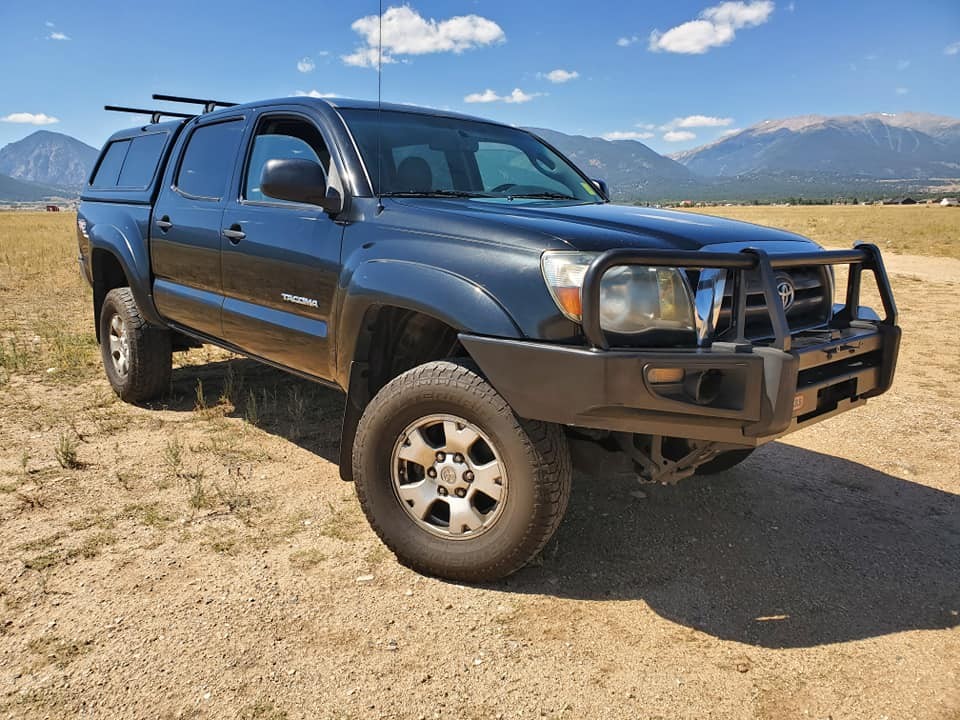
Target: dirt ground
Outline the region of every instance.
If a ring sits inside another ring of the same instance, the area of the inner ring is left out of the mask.
[[[148,409],[122,405],[111,395],[89,338],[86,296],[73,268],[47,286],[39,269],[31,293],[18,283],[18,251],[0,226],[0,334],[3,344],[0,384],[0,717],[195,718],[864,718],[869,719],[960,718],[960,357],[955,348],[960,269],[958,260],[888,256],[905,330],[900,368],[894,390],[865,407],[766,446],[735,471],[670,487],[643,487],[598,465],[595,473],[577,476],[567,519],[538,562],[500,584],[475,588],[422,577],[398,565],[365,524],[350,485],[339,481],[336,464],[342,398],[336,393],[207,348],[179,356],[170,398]],[[70,260],[70,236],[45,256],[48,263]]]

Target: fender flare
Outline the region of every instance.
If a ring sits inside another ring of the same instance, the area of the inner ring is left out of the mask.
[[[490,292],[470,279],[437,267],[407,260],[377,259],[360,264],[353,272],[346,287],[337,320],[337,366],[338,379],[342,387],[349,387],[349,368],[354,360],[364,320],[369,310],[381,306],[394,306],[422,313],[440,321],[461,333],[520,339],[524,336],[513,317]]]
[[[137,229],[133,229],[137,236],[135,242],[131,242],[130,233],[114,225],[98,224],[90,229],[91,273],[93,278],[95,311],[105,296],[106,289],[97,287],[97,268],[95,260],[97,252],[105,252],[112,256],[121,267],[141,314],[149,323],[160,326],[166,326],[154,304],[150,285],[151,278],[148,249],[145,239],[140,238]],[[94,319],[99,328],[98,318]],[[98,299],[98,291],[101,295]]]

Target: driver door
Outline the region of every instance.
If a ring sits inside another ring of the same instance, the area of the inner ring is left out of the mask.
[[[278,158],[301,158],[318,162],[329,172],[330,154],[322,133],[311,119],[294,113],[272,112],[260,115],[247,141],[246,154],[237,192],[223,213],[221,244],[223,295],[223,330],[225,339],[247,353],[326,380],[334,376],[334,351],[329,332],[329,321],[339,274],[342,228],[317,206],[283,201],[265,196],[260,189],[260,175],[267,160]]]

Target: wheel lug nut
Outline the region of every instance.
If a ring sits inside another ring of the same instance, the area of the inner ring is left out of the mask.
[[[466,491],[462,488],[457,488],[455,491],[456,496],[460,498],[464,498],[466,494]]]
[[[438,494],[441,496],[447,496],[448,492],[446,488],[442,486],[438,488]]]
[[[427,469],[427,474],[431,479],[435,479],[437,476],[437,472],[435,468],[432,467]]]
[[[456,453],[454,457],[454,462],[459,463],[463,463],[464,461],[464,457],[460,453]]]
[[[468,470],[463,475],[463,479],[468,483],[469,483],[473,482],[474,478],[474,474],[473,472]]]
[[[437,452],[436,457],[437,462],[444,462],[446,458],[446,454],[443,452]]]

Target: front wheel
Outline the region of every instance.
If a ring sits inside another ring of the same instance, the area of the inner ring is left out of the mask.
[[[420,572],[460,581],[492,581],[513,573],[535,556],[550,539],[563,517],[570,495],[571,465],[565,437],[557,425],[518,419],[501,396],[471,366],[447,361],[427,363],[406,372],[387,384],[368,405],[359,423],[352,459],[357,496],[372,527],[402,563]]]

